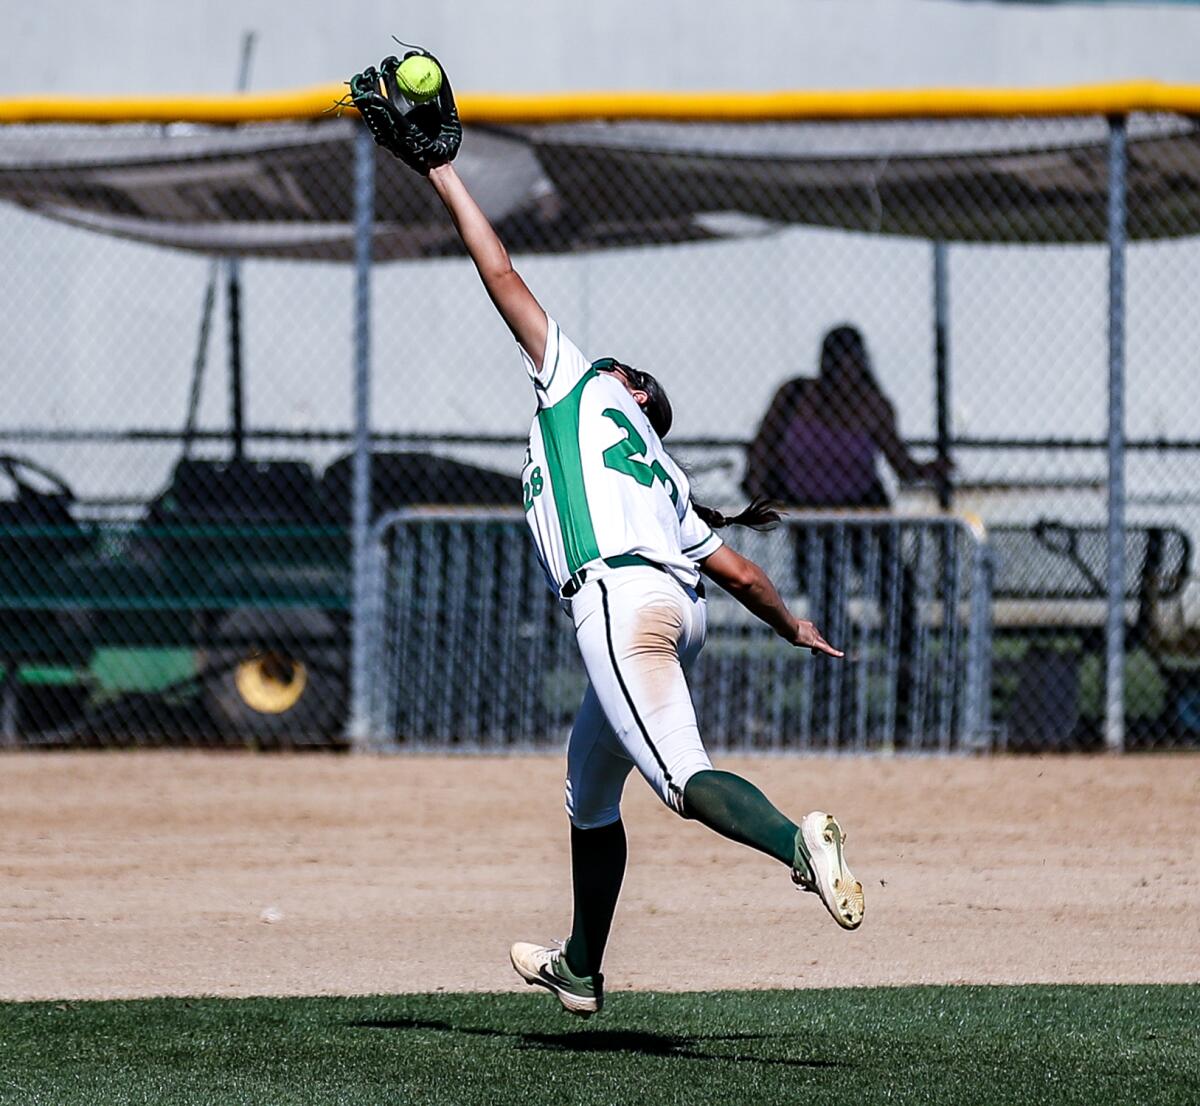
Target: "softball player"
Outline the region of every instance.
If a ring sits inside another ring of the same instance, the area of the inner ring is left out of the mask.
[[[687,477],[664,450],[661,440],[672,422],[669,401],[655,378],[609,358],[590,362],[544,311],[512,266],[504,246],[450,164],[430,168],[428,178],[449,212],[491,298],[519,345],[537,403],[523,470],[525,515],[546,574],[571,613],[589,684],[567,747],[566,805],[571,827],[574,916],[571,936],[561,948],[518,942],[511,949],[512,965],[527,982],[549,988],[567,1011],[587,1017],[603,1006],[602,958],[625,870],[626,840],[619,807],[625,779],[634,766],[672,810],[784,862],[799,888],[817,893],[839,925],[852,930],[863,920],[863,892],[843,856],[844,833],[832,815],[817,810],[794,824],[747,780],[713,769],[702,743],[684,673],[703,645],[705,630],[704,574],[793,644],[836,658],[844,655],[825,641],[812,623],[794,618],[762,569],[726,546],[712,528],[731,521],[752,524],[773,516],[753,506],[732,521],[693,502]]]

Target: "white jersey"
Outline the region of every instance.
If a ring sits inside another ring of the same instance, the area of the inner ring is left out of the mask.
[[[525,514],[539,555],[553,584],[559,588],[579,569],[622,555],[638,555],[663,567],[691,587],[699,581],[697,563],[719,549],[723,542],[694,512],[687,477],[670,457],[639,406],[617,378],[599,372],[549,317],[547,339],[540,371],[522,348],[522,357],[534,385],[539,410],[532,424],[522,475]]]

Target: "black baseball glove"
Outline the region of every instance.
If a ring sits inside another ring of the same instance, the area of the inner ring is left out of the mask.
[[[350,100],[357,109],[377,143],[418,173],[426,175],[430,168],[452,161],[458,152],[462,137],[462,130],[449,78],[435,57],[424,50],[410,50],[401,60],[392,55],[382,61],[378,70],[369,67],[349,80]],[[442,84],[437,97],[427,103],[414,106],[400,93],[395,74],[402,61],[417,55],[429,57],[442,70]]]

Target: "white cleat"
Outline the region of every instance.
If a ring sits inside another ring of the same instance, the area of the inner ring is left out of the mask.
[[[846,837],[833,815],[815,810],[804,817],[797,835],[797,860],[802,860],[801,842],[809,859],[813,875],[811,880],[799,864],[792,869],[792,881],[803,890],[818,894],[837,923],[845,929],[857,929],[862,923],[865,906],[862,884],[856,879],[846,863],[843,850]]]
[[[564,1009],[573,1014],[586,1018],[599,1011],[603,1004],[603,976],[598,973],[592,976],[578,976],[568,968],[562,948],[546,947],[526,942],[517,942],[511,946],[510,957],[513,967],[528,984],[545,987],[556,995]]]

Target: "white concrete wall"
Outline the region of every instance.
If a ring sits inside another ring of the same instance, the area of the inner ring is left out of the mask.
[[[242,30],[258,31],[252,88],[265,89],[333,82],[390,51],[390,32],[423,42],[441,55],[461,89],[868,87],[1055,84],[1140,77],[1193,80],[1200,8],[1021,6],[930,0],[749,0],[732,6],[619,0],[587,5],[556,0],[444,0],[423,5],[211,0],[205,5],[150,0],[48,0],[10,15],[0,94],[225,91],[233,84]],[[862,326],[907,435],[927,436],[932,428],[928,245],[822,232],[793,232],[764,241],[521,261],[532,286],[589,352],[617,354],[659,372],[674,393],[682,433],[749,435],[781,378],[813,370],[822,331],[846,319]],[[10,264],[0,275],[0,375],[8,396],[0,422],[69,427],[179,426],[185,409],[206,261],[98,239],[0,210],[0,237]],[[1091,251],[955,251],[951,264],[956,428],[971,433],[1098,435],[1104,431],[1104,254]],[[379,270],[375,293],[375,424],[380,428],[522,434],[529,404],[510,343],[465,263],[404,263]],[[350,422],[350,280],[345,268],[250,264],[245,273],[249,423],[299,428]],[[1193,294],[1200,254],[1191,244],[1141,248],[1131,271],[1131,431],[1190,434],[1192,412],[1177,390],[1196,368],[1200,321]],[[26,451],[65,471],[86,494],[146,493],[165,478],[174,449],[40,446]],[[224,424],[224,335],[217,321],[203,411],[208,426]],[[1073,458],[1057,458],[1058,472],[1075,471]]]
[[[31,6],[5,0],[5,64],[0,71],[0,94],[48,92],[117,93],[227,91],[235,77],[241,32],[253,28],[260,36],[253,83],[259,89],[299,86],[341,79],[389,51],[389,34],[423,43],[440,55],[461,88],[476,90],[549,90],[593,88],[733,88],[1055,84],[1140,77],[1186,82],[1194,79],[1200,10],[1181,6],[1127,5],[1015,5],[932,0],[740,0],[737,4],[671,0],[431,0],[424,4],[352,0],[209,0],[202,4],[167,0],[47,0]]]

